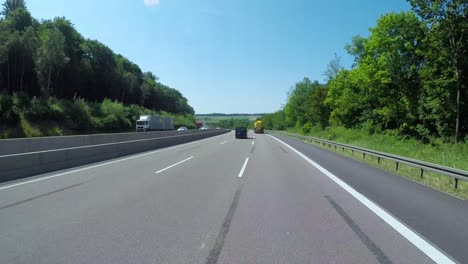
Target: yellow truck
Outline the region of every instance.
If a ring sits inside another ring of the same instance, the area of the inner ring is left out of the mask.
[[[256,122],[255,120],[254,127],[254,132],[257,133],[264,133],[264,128],[263,124],[261,120],[257,120]]]

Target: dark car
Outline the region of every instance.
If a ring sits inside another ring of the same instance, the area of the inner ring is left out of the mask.
[[[238,138],[247,138],[247,128],[245,127],[237,127],[235,130],[235,137]]]

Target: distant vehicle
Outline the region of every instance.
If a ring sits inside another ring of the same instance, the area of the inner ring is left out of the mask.
[[[235,132],[235,138],[247,138],[247,128],[245,127],[236,127]]]
[[[199,129],[203,127],[203,122],[201,121],[197,121],[196,124],[196,128]]]
[[[186,131],[189,129],[186,127],[180,127],[180,129],[179,127],[177,131]]]
[[[257,133],[264,133],[264,128],[263,124],[261,120],[259,120],[255,122],[254,125],[254,132]]]
[[[151,131],[166,130],[173,130],[174,128],[174,123],[173,118],[167,117],[158,116],[146,115],[141,115],[139,119],[139,120],[136,121],[136,131],[139,132]]]
[[[220,127],[216,127],[216,131],[217,130],[223,129]]]
[[[199,130],[208,130],[208,127],[202,126],[204,127],[199,128]]]

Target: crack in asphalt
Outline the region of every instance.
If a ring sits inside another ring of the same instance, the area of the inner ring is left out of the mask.
[[[287,154],[288,153],[283,147],[279,146],[282,151]]]
[[[1,210],[15,206],[21,204],[37,199],[50,195],[63,191],[69,189],[76,187],[83,184],[84,183],[78,183],[80,184],[76,184],[66,187],[43,194],[36,196],[23,200],[7,205],[0,207],[0,211]]]
[[[180,153],[189,151],[195,149],[202,147],[200,146],[197,146],[187,149],[179,151]]]
[[[216,264],[223,248],[225,238],[228,233],[231,223],[232,219],[237,208],[240,196],[243,186],[243,182],[241,182],[238,187],[234,195],[234,197],[224,221],[219,232],[214,245],[212,249],[210,250],[209,254],[205,263],[208,264]]]

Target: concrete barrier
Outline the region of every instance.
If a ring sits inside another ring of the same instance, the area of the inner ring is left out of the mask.
[[[130,133],[98,134],[85,135],[67,136],[46,137],[30,138],[8,139],[4,139],[0,140],[0,156],[4,155],[48,150],[62,148],[68,148],[89,145],[93,145],[126,141],[143,139],[179,135],[195,134],[207,132],[208,131],[190,130],[185,131],[159,131],[139,133],[134,132]]]
[[[186,131],[186,133],[169,133],[175,131],[168,131],[164,133],[159,132],[156,137],[150,137],[151,133],[139,133],[135,140],[134,133],[129,133],[129,140],[122,140],[121,135],[107,140],[111,142],[105,143],[82,145],[64,148],[63,146],[53,149],[22,153],[17,153],[0,156],[0,182],[5,182],[41,174],[74,167],[91,163],[110,159],[156,149],[189,142],[227,133],[229,130],[213,130],[209,131]],[[88,139],[83,142],[88,143],[97,139]],[[39,142],[35,147],[42,146],[43,142]],[[119,138],[121,142],[112,142]],[[54,137],[58,140],[64,137]],[[57,146],[54,142],[51,146]],[[48,138],[47,142],[52,142]],[[98,142],[106,142],[104,140]]]

